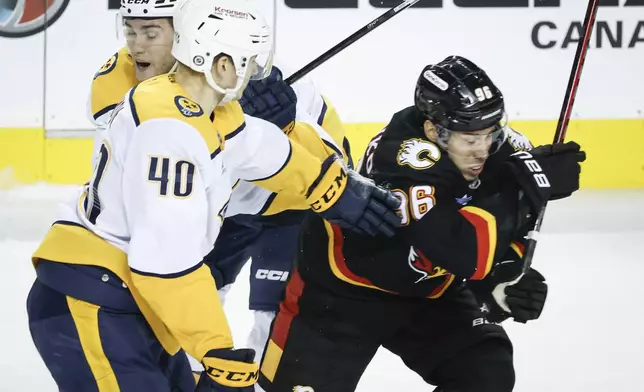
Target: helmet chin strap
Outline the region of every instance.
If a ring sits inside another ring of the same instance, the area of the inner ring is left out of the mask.
[[[205,76],[208,83],[211,88],[220,93],[224,95],[224,96],[217,106],[223,106],[229,103],[238,98],[238,94],[244,82],[246,75],[240,76],[238,74],[237,82],[235,87],[231,89],[226,89],[219,86],[214,80],[212,76],[212,72],[205,72]]]

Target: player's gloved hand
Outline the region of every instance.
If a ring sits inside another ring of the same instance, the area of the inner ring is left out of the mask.
[[[239,102],[246,114],[266,120],[276,125],[287,133],[292,129],[296,115],[296,111],[297,97],[293,89],[283,80],[282,73],[277,67],[273,66],[269,76],[260,80],[251,80],[245,90]]]
[[[196,392],[253,392],[259,374],[258,365],[254,360],[255,355],[255,351],[251,349],[216,349],[208,351],[202,360],[205,370],[202,374],[196,388]]]
[[[586,154],[575,141],[541,146],[528,151],[521,151],[511,155],[506,166],[533,205],[536,211],[540,209],[546,201],[568,197],[579,188],[579,181],[581,169],[580,163],[586,160]]]
[[[531,268],[524,274],[522,273],[523,265],[523,260],[515,251],[510,250],[504,260],[493,267],[492,271],[485,279],[478,281],[468,281],[468,285],[488,312],[486,318],[491,322],[501,322],[512,316],[515,321],[524,323],[539,318],[545,304],[547,293],[547,285],[543,276],[537,271]]]
[[[534,320],[540,317],[546,300],[548,287],[543,276],[537,270],[530,268],[521,278],[516,284],[509,285],[500,292],[494,293],[495,298],[500,298],[504,293],[506,303],[515,321],[524,323],[530,320]]]
[[[335,177],[334,184],[311,204],[312,210],[318,213],[325,219],[331,223],[364,234],[374,236],[378,234],[383,234],[389,237],[395,235],[394,228],[401,224],[401,219],[395,212],[400,206],[401,201],[390,192],[354,171],[343,166],[340,174]]]

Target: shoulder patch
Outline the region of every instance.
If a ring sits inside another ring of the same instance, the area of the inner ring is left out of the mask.
[[[104,64],[101,67],[94,76],[93,80],[102,75],[104,75],[110,73],[115,67],[117,63],[118,59],[118,52],[117,52]]]
[[[397,161],[400,166],[404,166],[406,165],[416,170],[424,170],[433,166],[442,156],[440,149],[433,143],[427,140],[418,138],[411,139],[408,139],[402,142],[397,155]]]
[[[516,151],[526,151],[532,149],[533,147],[530,141],[526,136],[519,132],[513,129],[509,128],[508,131],[508,142],[512,147]]]
[[[213,159],[223,148],[222,143],[223,138],[208,117],[203,115],[204,111],[196,102],[188,98],[186,93],[180,85],[176,83],[172,74],[163,74],[143,82],[133,89],[129,96],[129,102],[133,118],[137,126],[151,120],[164,119],[177,120],[187,124],[196,130],[203,138]]]
[[[202,108],[195,102],[183,96],[177,95],[174,99],[175,104],[181,113],[186,117],[198,117],[204,114]]]

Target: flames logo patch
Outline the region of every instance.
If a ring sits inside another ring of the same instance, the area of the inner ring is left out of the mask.
[[[418,283],[422,281],[448,275],[448,271],[438,266],[434,266],[432,262],[419,252],[418,253],[412,245],[408,258],[408,263],[411,269],[415,271],[421,275],[419,279],[414,283]]]
[[[440,149],[433,143],[427,140],[417,138],[406,140],[403,142],[397,156],[397,161],[400,166],[406,165],[416,170],[424,170],[433,166],[441,157]]]

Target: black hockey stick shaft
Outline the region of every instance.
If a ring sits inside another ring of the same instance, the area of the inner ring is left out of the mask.
[[[389,10],[360,29],[330,49],[287,78],[285,82],[290,85],[300,79],[331,58],[355,42],[362,37],[375,29],[399,13],[415,4],[421,0],[405,0],[395,7]]]
[[[599,0],[589,0],[583,26],[583,34],[578,44],[563,103],[555,134],[553,143],[560,143],[564,141],[572,111],[573,106],[580,80],[581,74],[588,48],[594,24],[599,2]],[[538,215],[533,229],[527,236],[528,240],[525,251],[524,273],[530,268],[538,240],[538,236],[541,228],[546,209],[547,201],[541,209]]]

